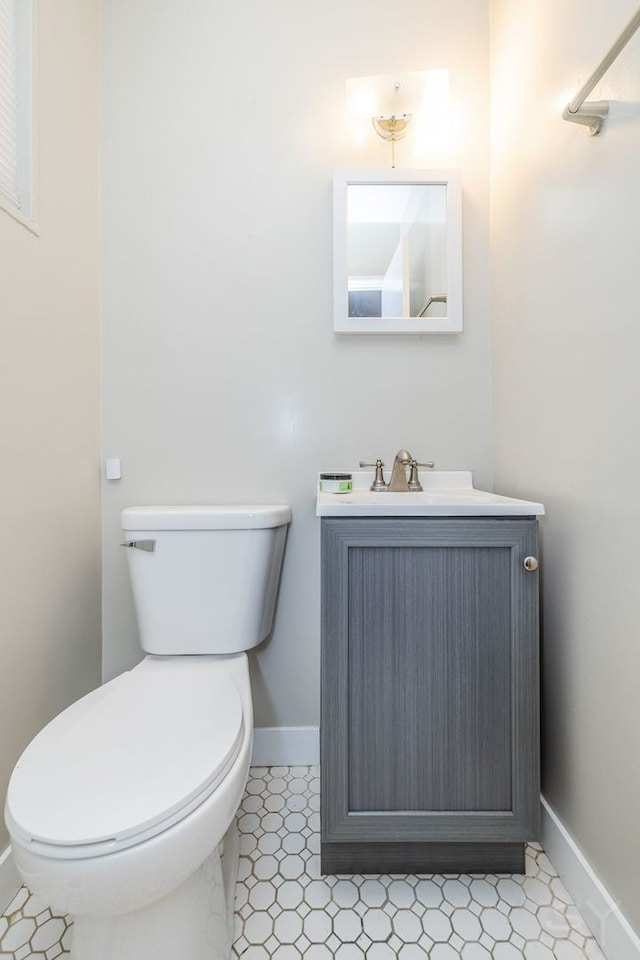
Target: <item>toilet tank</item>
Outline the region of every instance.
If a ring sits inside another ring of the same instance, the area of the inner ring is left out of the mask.
[[[271,629],[288,524],[291,519],[290,507],[282,505],[254,505],[240,506],[205,505],[185,506],[130,507],[122,511],[121,520],[142,650],[156,655],[231,654],[250,649],[263,641]]]

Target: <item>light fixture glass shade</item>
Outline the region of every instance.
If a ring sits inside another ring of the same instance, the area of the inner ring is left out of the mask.
[[[412,114],[403,114],[399,116],[394,115],[388,116],[376,116],[372,117],[373,126],[375,130],[383,139],[394,141],[403,138],[407,132],[412,118]]]

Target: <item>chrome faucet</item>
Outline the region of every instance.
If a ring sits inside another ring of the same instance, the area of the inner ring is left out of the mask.
[[[406,468],[412,463],[413,459],[412,455],[406,449],[402,449],[396,454],[392,470],[392,474],[388,486],[389,492],[409,492],[410,488],[407,476],[407,472]],[[419,489],[422,489],[420,485]]]
[[[392,470],[391,479],[387,484],[384,480],[383,472],[384,462],[376,459],[375,463],[360,461],[360,467],[367,467],[375,466],[376,472],[374,481],[370,489],[374,492],[388,491],[393,492],[418,492],[423,490],[418,474],[418,467],[424,467],[433,468],[435,462],[417,462],[407,449],[402,449],[396,454]]]

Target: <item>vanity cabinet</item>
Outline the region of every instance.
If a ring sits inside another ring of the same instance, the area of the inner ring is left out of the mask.
[[[323,873],[428,872],[521,872],[524,868],[524,842],[538,836],[539,802],[539,678],[538,573],[523,562],[538,553],[537,521],[532,517],[322,517],[321,859]]]

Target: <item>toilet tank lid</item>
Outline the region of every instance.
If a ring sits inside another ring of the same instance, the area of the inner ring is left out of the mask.
[[[288,505],[222,504],[188,505],[138,506],[125,508],[121,514],[121,525],[124,530],[208,530],[255,529],[276,527],[288,524],[291,520],[291,509]]]

